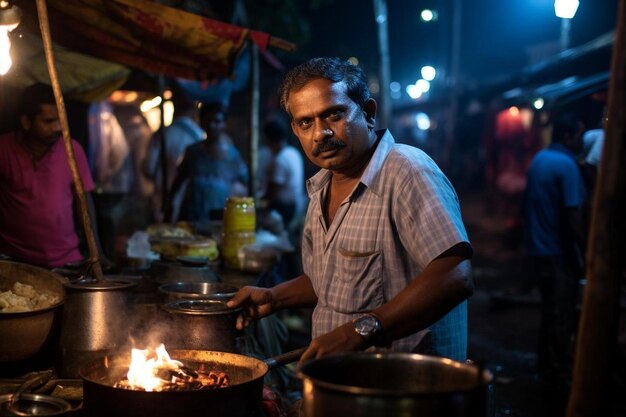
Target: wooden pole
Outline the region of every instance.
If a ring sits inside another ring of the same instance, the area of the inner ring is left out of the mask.
[[[458,103],[458,98],[460,82],[460,63],[462,36],[462,0],[452,0],[451,31],[452,35],[450,47],[450,51],[449,92],[449,106],[447,110],[447,115],[445,129],[445,137],[442,164],[446,170],[451,169],[452,155],[455,139],[455,130],[457,121]]]
[[[88,207],[83,183],[79,173],[71,140],[64,102],[55,66],[46,4],[45,0],[38,0],[36,1],[40,27],[48,69],[54,93],[62,130],[62,135],[73,179],[74,188],[78,203],[79,214],[82,222],[86,238],[90,256],[89,262],[92,269],[94,278],[100,282],[103,278],[98,251],[90,219]]]
[[[388,16],[386,0],[374,0],[374,12],[378,30],[378,38],[380,65],[380,89],[379,93],[380,101],[380,106],[378,114],[379,121],[378,128],[390,128],[391,116],[392,110],[390,92],[389,86],[391,81],[390,68],[390,55],[389,46],[388,23]]]
[[[250,196],[255,197],[257,186],[258,148],[259,148],[260,124],[260,73],[259,52],[257,47],[251,40],[248,45],[251,49],[250,60],[251,69],[250,92],[250,124],[249,157],[248,163],[249,169],[249,177],[248,192]]]
[[[164,96],[165,84],[165,80],[163,74],[159,74],[158,81],[159,93],[162,99],[159,106],[160,112],[160,126],[158,131],[160,151],[160,158],[159,162],[161,167],[161,200],[161,211],[164,217],[165,216],[166,208],[168,207],[170,198],[169,181],[168,182],[169,174],[167,155],[167,145],[165,133],[165,100]],[[176,219],[172,218],[170,219],[166,219],[166,221],[174,222]]]
[[[626,11],[625,0],[619,2],[617,29],[612,58],[608,105],[608,119],[601,163],[594,196],[591,226],[586,257],[587,277],[577,338],[573,380],[567,411],[567,417],[594,417],[607,414],[603,406],[609,386],[612,357],[616,357],[619,314],[619,305],[626,250],[626,226],[624,216],[626,212],[626,102],[625,84],[626,64],[625,59]]]

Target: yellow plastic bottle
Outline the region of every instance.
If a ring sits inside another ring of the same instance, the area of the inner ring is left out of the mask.
[[[228,268],[239,269],[238,250],[242,247],[249,244],[255,243],[256,214],[255,207],[254,198],[250,197],[229,197],[226,202],[223,219],[222,250],[222,256],[224,261],[224,265]]]

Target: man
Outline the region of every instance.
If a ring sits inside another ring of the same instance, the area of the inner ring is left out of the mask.
[[[583,124],[571,115],[562,115],[554,120],[551,145],[537,154],[532,161],[527,175],[528,179],[524,205],[525,244],[533,277],[538,278],[542,299],[542,319],[539,339],[538,358],[538,368],[543,377],[560,381],[571,378],[571,366],[579,280],[582,270],[582,228],[581,207],[584,200],[584,188],[576,158],[582,147]]]
[[[605,135],[606,124],[608,120],[607,113],[607,108],[605,105],[602,111],[601,120],[597,127],[589,130],[584,133],[582,138],[583,144],[584,161],[582,166],[583,172],[583,180],[585,183],[590,196],[593,196],[594,187],[601,161]]]
[[[232,195],[246,195],[247,190],[245,185],[248,179],[248,170],[239,152],[232,144],[225,132],[226,116],[226,110],[221,103],[210,103],[202,105],[200,112],[200,123],[206,134],[206,139],[187,147],[184,156],[172,185],[169,207],[166,213],[166,220],[174,220],[171,210],[172,206],[172,198],[187,179],[189,183],[181,205],[179,220],[196,221],[206,221],[210,219],[211,212],[223,210],[227,198]]]
[[[81,261],[83,257],[79,250],[79,239],[74,226],[74,215],[78,213],[73,185],[73,180],[64,144],[61,138],[61,128],[52,88],[43,84],[34,84],[24,90],[21,97],[20,118],[21,130],[0,136],[0,252],[19,261],[51,268]],[[76,141],[72,141],[78,169],[87,193],[93,190],[94,186],[83,149]],[[95,231],[95,214],[91,197],[87,194],[91,220]]]
[[[281,216],[285,225],[289,226],[301,208],[304,198],[304,166],[302,157],[299,151],[287,142],[287,126],[276,118],[267,122],[263,128],[265,143],[270,152],[267,159],[263,165],[265,169],[262,176],[265,184],[265,191],[263,197],[268,203],[268,208],[276,210]]]
[[[360,68],[337,58],[315,58],[290,71],[280,88],[281,104],[291,118],[291,126],[308,158],[322,169],[306,183],[310,199],[303,235],[302,252],[304,274],[269,289],[250,287],[242,288],[229,303],[230,307],[242,306],[244,310],[237,323],[240,328],[281,308],[314,307],[311,343],[301,361],[337,352],[362,350],[374,346],[400,351],[424,352],[460,360],[466,359],[467,333],[466,299],[473,293],[469,260],[472,251],[462,221],[457,197],[450,183],[431,159],[419,149],[395,143],[390,131],[374,131],[377,104],[370,96],[366,77]]]
[[[584,231],[584,235],[587,235],[590,227],[593,198],[595,191],[595,186],[601,162],[605,135],[606,124],[608,120],[607,108],[605,105],[602,110],[601,118],[600,122],[596,128],[588,130],[583,134],[582,139],[583,144],[582,161],[579,161],[582,177],[583,184],[585,185],[586,197],[582,205],[582,212]]]
[[[204,139],[206,135],[202,128],[196,123],[197,117],[197,103],[190,98],[179,88],[174,88],[172,98],[174,106],[174,119],[171,125],[164,129],[165,145],[165,156],[167,167],[167,186],[170,190],[185,151],[187,147]],[[163,196],[162,185],[161,146],[159,137],[155,135],[152,139],[148,155],[146,159],[146,174],[154,180],[155,191],[153,197],[154,211],[157,222],[162,221],[162,200]],[[183,184],[176,195],[172,195],[172,217],[177,219],[185,189]]]

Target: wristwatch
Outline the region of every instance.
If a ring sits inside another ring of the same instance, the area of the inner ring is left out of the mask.
[[[364,338],[368,342],[375,346],[380,347],[384,345],[384,341],[382,335],[382,326],[379,319],[373,313],[367,313],[353,320],[354,328],[355,332]]]

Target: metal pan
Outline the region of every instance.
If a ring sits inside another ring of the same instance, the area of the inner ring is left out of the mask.
[[[130,416],[135,417],[180,417],[196,415],[203,415],[237,417],[259,416],[264,377],[270,369],[295,361],[303,354],[305,347],[279,356],[264,360],[238,354],[215,351],[195,350],[173,350],[169,352],[171,357],[180,361],[192,369],[202,364],[213,370],[226,372],[231,380],[228,387],[210,390],[197,390],[150,392],[114,388],[114,384],[127,374],[131,354],[117,355],[103,358],[88,364],[81,369],[80,374],[83,380],[84,398],[83,412],[86,417]]]

